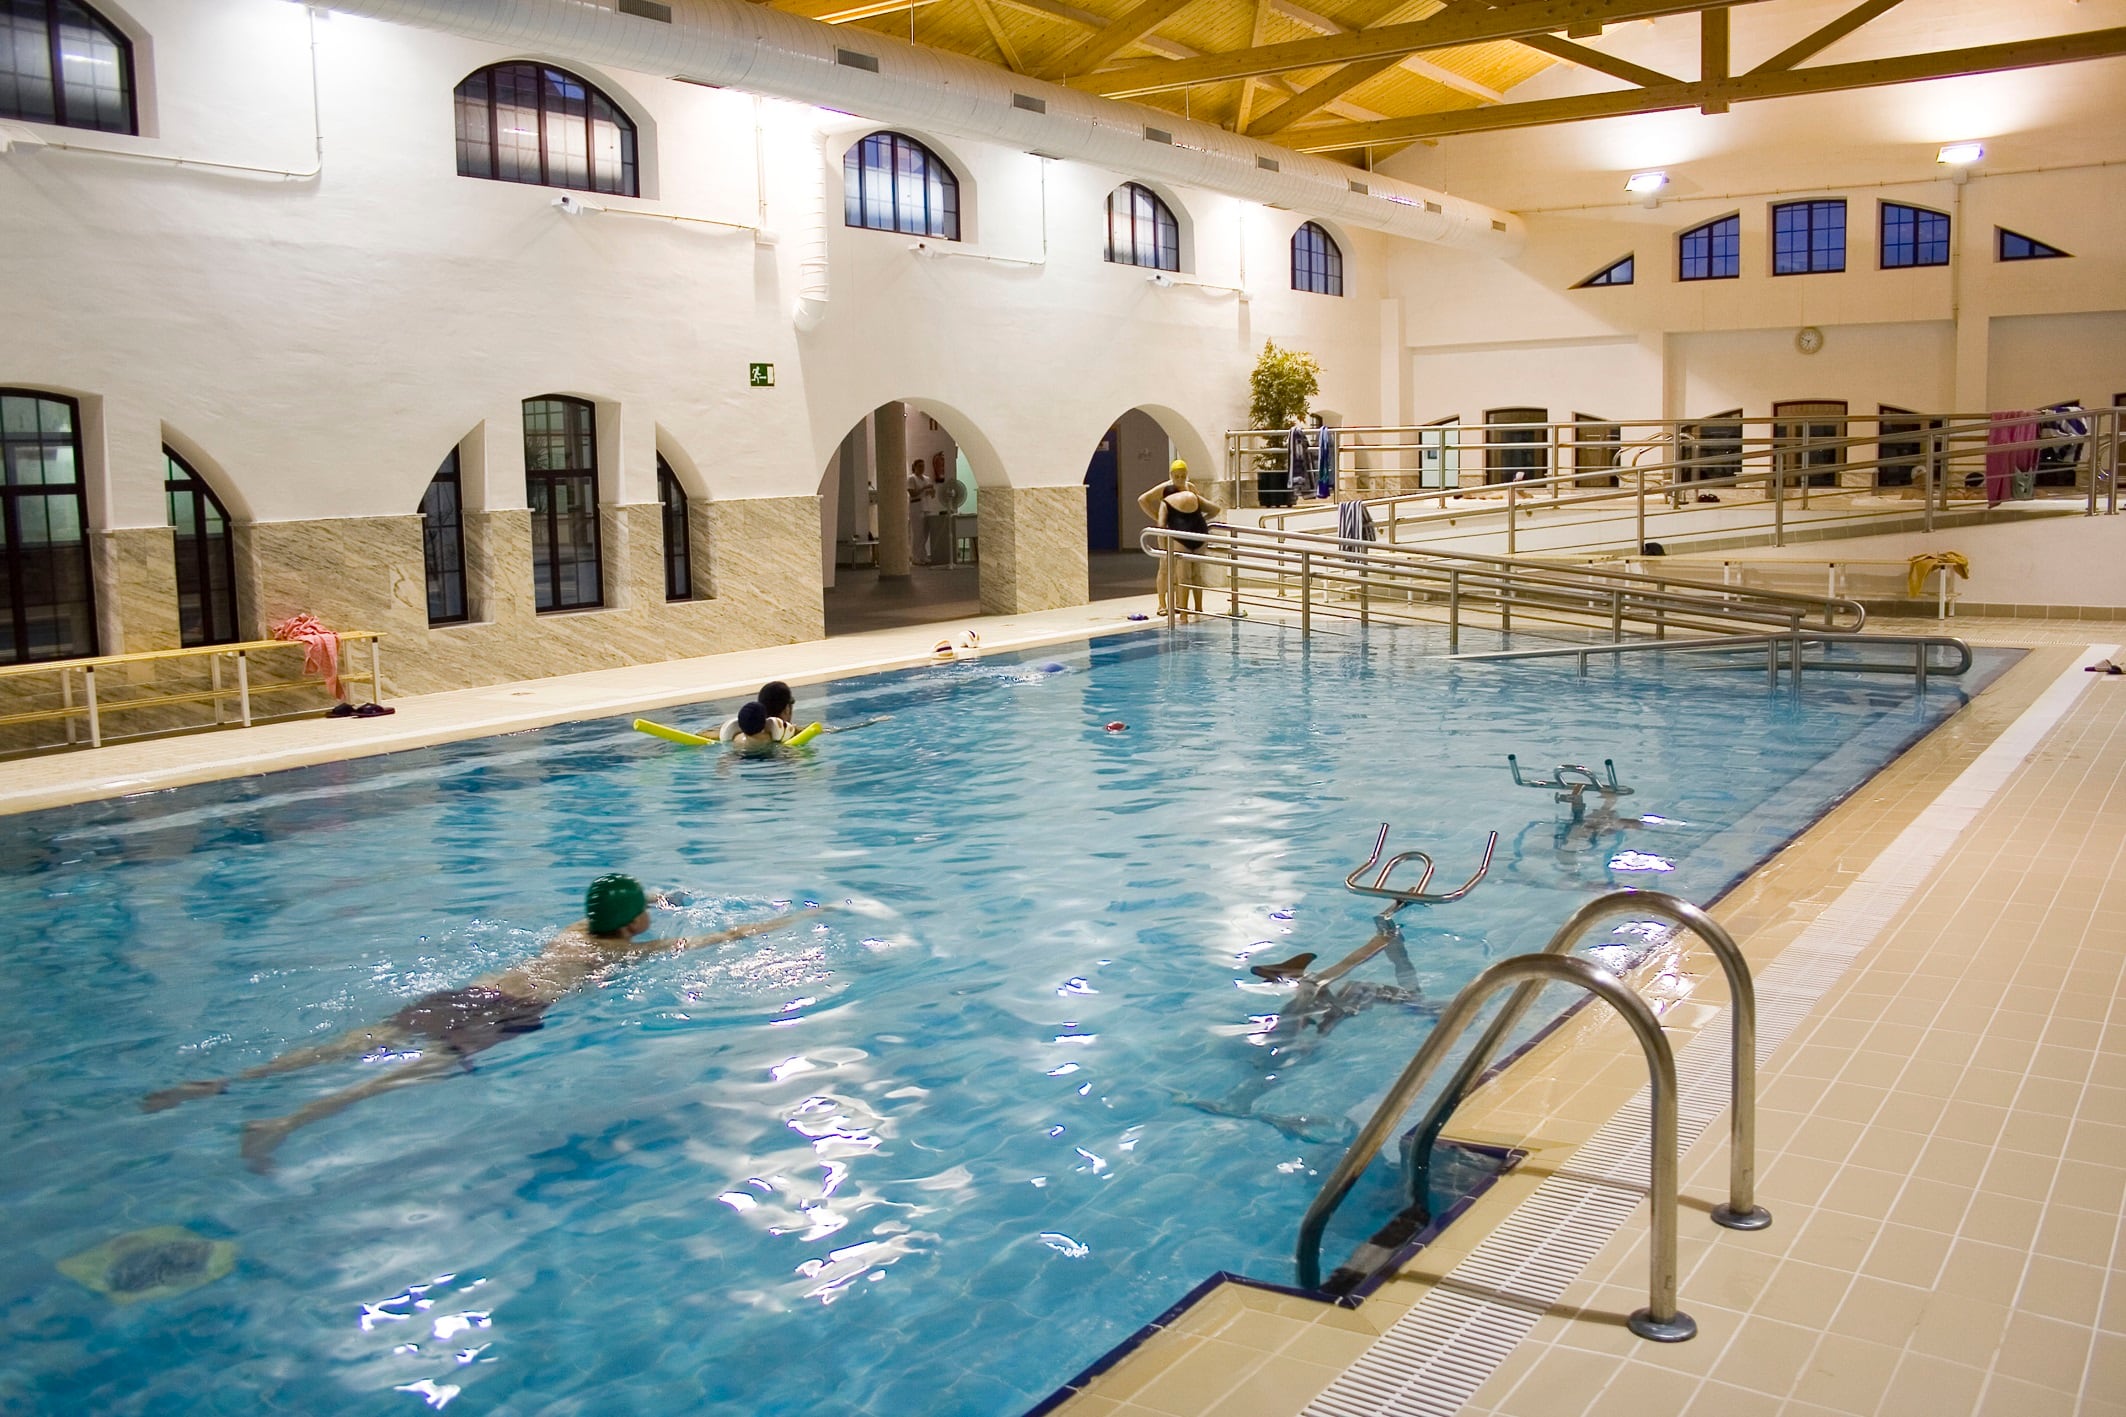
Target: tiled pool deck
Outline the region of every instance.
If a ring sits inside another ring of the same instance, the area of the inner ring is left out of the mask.
[[[1800,1414],[2126,1414],[2126,1245],[2119,1218],[2126,1189],[2126,889],[2119,872],[2126,823],[2126,679],[2069,678],[2110,626],[2070,621],[1956,621],[1905,626],[2034,649],[1986,693],[1715,907],[1764,980],[1862,919],[1856,954],[1821,974],[1829,986],[1766,1057],[1760,1088],[1759,1196],[1776,1220],[1753,1235],[1715,1230],[1703,1212],[1722,1198],[1728,1167],[1722,1117],[1684,1155],[1680,1301],[1701,1331],[1684,1345],[1645,1344],[1621,1326],[1644,1300],[1646,1211],[1642,1203],[1560,1293],[1516,1281],[1474,1287],[1457,1268],[1631,1100],[1645,1073],[1625,1030],[1587,1009],[1462,1109],[1452,1134],[1527,1149],[1530,1158],[1376,1296],[1354,1311],[1233,1285],[1218,1290],[1063,1406],[1068,1417],[1291,1417],[1295,1413]],[[389,720],[309,720],[0,764],[0,812],[744,693],[769,676],[804,681],[925,660],[947,624],[410,700]],[[1472,1294],[1526,1332],[1493,1371],[1462,1370],[1451,1384],[1384,1379],[1375,1341],[1415,1309]],[[1677,948],[1640,980],[1680,1055],[1699,1034],[1725,1040],[1725,989],[1702,948]],[[1047,643],[1121,627],[1141,602],[1116,602],[978,624],[988,648]],[[1884,887],[1899,860],[1912,880]],[[1907,848],[1929,837],[1922,866]]]

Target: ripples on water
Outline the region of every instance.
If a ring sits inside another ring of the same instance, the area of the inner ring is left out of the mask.
[[[1406,634],[1298,646],[1273,629],[1210,628],[1170,655],[1149,639],[806,689],[806,709],[838,722],[892,716],[790,760],[734,763],[597,723],[0,821],[9,914],[4,1196],[16,1241],[0,1259],[10,1350],[0,1407],[108,1412],[398,1411],[995,1414],[1021,1410],[1219,1268],[1286,1280],[1295,1223],[1347,1136],[1428,1026],[1429,1006],[1368,1008],[1311,1047],[1272,1056],[1269,1034],[1288,989],[1254,980],[1246,966],[1311,949],[1331,961],[1371,933],[1369,905],[1340,887],[1384,819],[1458,883],[1498,829],[1495,872],[1463,905],[1403,916],[1425,998],[1441,1003],[1490,959],[1537,945],[1592,890],[1641,881],[1707,900],[1961,699],[1937,680],[1922,713],[1908,691],[1811,683],[1802,705],[1725,675],[1579,680],[1550,665],[1449,669]],[[705,933],[815,900],[835,908],[784,932],[647,963],[555,1007],[541,1031],[477,1056],[470,1074],[380,1096],[294,1135],[269,1178],[237,1164],[236,1129],[371,1074],[363,1063],[255,1083],[151,1117],[134,1105],[149,1088],[242,1068],[524,958],[577,913],[584,882],[614,868],[691,893],[658,933]],[[185,1295],[119,1308],[60,1277],[53,1263],[120,1233],[170,1223],[241,1247],[233,1274]],[[1614,757],[1643,827],[1575,829],[1545,794],[1512,787],[1503,755],[1531,766]],[[1649,930],[1629,920],[1591,949],[1616,963],[1645,952]],[[1354,1196],[1346,1246],[1393,1196],[1385,1174]],[[665,717],[715,721],[721,704]]]

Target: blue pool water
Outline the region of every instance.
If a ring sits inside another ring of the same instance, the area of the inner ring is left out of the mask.
[[[784,761],[733,763],[599,722],[0,821],[7,918],[1,1189],[13,1243],[0,1252],[0,1409],[113,1413],[392,1412],[1009,1414],[1023,1410],[1218,1269],[1288,1282],[1295,1224],[1348,1134],[1427,1028],[1426,1009],[1387,1004],[1358,1013],[1263,1084],[1266,1026],[1288,991],[1252,980],[1244,962],[1312,950],[1331,960],[1367,938],[1372,907],[1341,886],[1384,820],[1458,884],[1492,828],[1502,837],[1494,873],[1462,904],[1403,915],[1423,989],[1441,1002],[1492,958],[1538,945],[1581,899],[1611,882],[1653,884],[1707,901],[1845,794],[2007,661],[1916,698],[1906,680],[1766,692],[1761,678],[1689,670],[1578,680],[1564,664],[1445,667],[1418,631],[1300,643],[1274,628],[1216,628],[934,667],[801,692],[805,716],[891,718]],[[579,912],[584,882],[611,868],[693,893],[695,905],[659,913],[659,934],[696,932],[814,900],[848,905],[783,933],[647,963],[555,1007],[543,1030],[479,1056],[475,1072],[370,1099],[289,1139],[271,1176],[238,1163],[238,1128],[375,1074],[376,1060],[266,1080],[149,1116],[139,1095],[188,1077],[234,1072],[525,956]],[[118,1235],[171,1225],[238,1246],[230,1275],[177,1296],[118,1306],[62,1275],[57,1262]],[[1611,757],[1652,826],[1574,834],[1548,794],[1511,785],[1505,753],[1532,769]],[[1391,1208],[1395,1179],[1377,1166],[1332,1233],[1332,1262]],[[1627,921],[1591,949],[1615,959],[1646,948],[1646,927]]]

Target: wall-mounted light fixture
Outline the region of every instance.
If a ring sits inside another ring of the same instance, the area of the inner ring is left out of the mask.
[[[1949,181],[1960,186],[1967,181],[1970,168],[1983,158],[1985,151],[1983,144],[1975,141],[1945,144],[1937,152],[1937,163],[1948,168]]]
[[[1657,206],[1660,192],[1668,183],[1668,177],[1665,171],[1656,170],[1636,173],[1627,178],[1626,191],[1640,197],[1644,205],[1650,208]]]

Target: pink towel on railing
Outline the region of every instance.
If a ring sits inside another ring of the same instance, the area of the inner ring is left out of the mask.
[[[337,699],[343,697],[338,671],[339,651],[339,636],[325,628],[311,615],[299,614],[269,625],[269,633],[274,640],[299,641],[305,644],[304,668],[306,672],[321,674],[328,691]]]
[[[2008,498],[2012,474],[2030,472],[2035,466],[2040,428],[2035,415],[2028,411],[1993,413],[1988,434],[1984,481],[1989,508]]]

